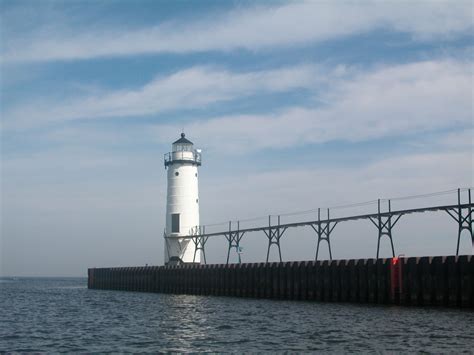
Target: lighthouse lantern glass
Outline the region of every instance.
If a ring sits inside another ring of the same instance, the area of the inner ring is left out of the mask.
[[[173,145],[173,152],[189,151],[193,151],[193,144],[185,143],[176,143],[174,144]]]

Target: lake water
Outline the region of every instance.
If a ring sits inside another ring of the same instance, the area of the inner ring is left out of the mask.
[[[33,278],[8,281],[0,280],[0,351],[87,352],[167,352],[171,351],[184,352],[194,351],[231,352],[281,351],[306,352],[316,351],[331,352],[405,352],[409,351],[446,352],[472,352],[474,348],[474,312],[455,309],[417,308],[266,300],[203,296],[156,294],[97,290],[87,290],[86,279],[57,279]]]

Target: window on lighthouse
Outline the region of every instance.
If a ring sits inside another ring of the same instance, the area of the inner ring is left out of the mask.
[[[172,228],[171,233],[179,233],[180,231],[180,225],[179,227],[180,221],[180,214],[172,214],[171,216],[172,218],[171,225],[172,223],[171,230]]]

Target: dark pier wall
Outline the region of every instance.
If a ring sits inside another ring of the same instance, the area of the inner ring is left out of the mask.
[[[474,307],[474,256],[450,256],[384,259],[374,259],[292,262],[198,265],[103,268],[92,268],[88,270],[88,288],[95,289],[206,295],[321,301],[332,302],[348,302],[432,306]]]

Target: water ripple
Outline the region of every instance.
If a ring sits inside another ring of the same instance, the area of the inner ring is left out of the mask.
[[[472,312],[449,309],[411,308],[325,303],[296,302],[232,298],[88,290],[85,279],[22,279],[0,283],[0,351],[23,352],[268,352],[350,352],[369,353],[392,352],[449,352],[454,353],[471,352],[474,347],[474,324]]]

